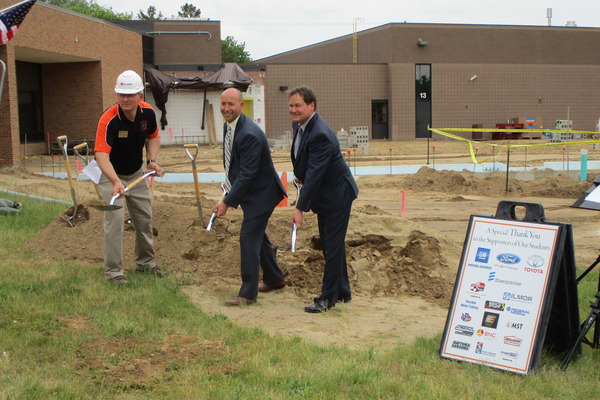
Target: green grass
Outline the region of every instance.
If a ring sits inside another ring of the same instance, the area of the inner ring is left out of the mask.
[[[231,323],[222,315],[207,315],[193,305],[179,289],[176,278],[160,279],[144,274],[129,274],[130,285],[121,288],[104,282],[102,265],[47,260],[35,254],[21,250],[23,244],[47,225],[66,206],[23,199],[14,199],[25,204],[23,214],[0,217],[0,399],[400,399],[499,399],[516,397],[520,399],[598,399],[600,392],[600,352],[584,346],[583,358],[575,355],[566,373],[557,368],[562,355],[544,354],[538,372],[522,376],[472,364],[455,362],[440,358],[438,352],[442,333],[431,339],[420,339],[413,345],[384,350],[373,348],[354,350],[338,346],[318,346],[298,338],[290,339],[269,335],[259,329],[242,328]],[[222,341],[229,350],[224,353],[169,361],[164,365],[163,378],[141,387],[111,382],[105,379],[105,371],[153,354],[160,355],[162,343],[172,335],[189,335],[199,340]],[[582,319],[589,314],[589,304],[597,290],[598,272],[588,275],[579,286],[580,304]],[[116,352],[84,347],[91,341],[135,343]],[[78,361],[91,356],[106,358],[107,366],[88,370],[78,369]],[[87,329],[72,329],[64,321],[84,316],[89,322]]]

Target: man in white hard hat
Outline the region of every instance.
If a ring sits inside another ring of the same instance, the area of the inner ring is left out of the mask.
[[[119,199],[114,203],[122,205],[124,196],[135,231],[135,269],[139,272],[150,272],[159,277],[168,275],[156,266],[153,245],[151,194],[148,184],[144,181],[136,185],[125,194],[125,187],[133,181],[143,175],[145,169],[156,172],[156,176],[161,176],[161,168],[156,161],[160,145],[156,115],[152,107],[143,100],[143,82],[140,76],[132,70],[126,70],[117,79],[115,90],[118,102],[103,113],[98,124],[94,150],[97,163],[102,172],[99,185],[103,200],[108,201],[116,194],[120,194]],[[119,209],[105,212],[104,223],[104,253],[105,273],[108,280],[117,284],[128,284],[123,272],[122,257],[124,221],[124,207]],[[144,146],[146,150],[146,164],[143,159]]]

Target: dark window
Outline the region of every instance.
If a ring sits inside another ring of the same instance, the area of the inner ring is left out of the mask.
[[[41,65],[16,61],[18,100],[20,135],[20,143],[45,141],[43,121],[43,104],[41,84]]]

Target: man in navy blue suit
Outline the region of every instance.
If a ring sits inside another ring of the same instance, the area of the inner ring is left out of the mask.
[[[271,244],[265,232],[270,217],[274,209],[287,194],[274,167],[266,136],[257,124],[242,113],[243,105],[243,95],[237,88],[229,88],[222,92],[220,110],[225,120],[224,129],[223,153],[226,176],[226,185],[228,193],[224,199],[212,208],[219,218],[226,214],[228,207],[236,208],[241,205],[244,215],[240,235],[241,267],[242,286],[236,299],[226,301],[227,305],[237,306],[255,303],[258,292],[265,292],[283,288],[286,284],[281,271],[276,262]],[[263,271],[263,283],[259,283],[259,265]]]
[[[305,307],[305,311],[311,313],[320,313],[334,307],[337,301],[347,302],[351,300],[351,294],[346,263],[345,240],[353,199],[357,198],[358,190],[356,183],[342,155],[338,140],[334,132],[316,112],[317,99],[315,94],[310,88],[300,87],[291,91],[289,98],[289,111],[293,121],[294,138],[292,146],[291,155],[296,183],[303,185],[291,220],[300,228],[304,212],[311,210],[317,214],[320,238],[325,264],[321,295],[314,299],[314,304]]]

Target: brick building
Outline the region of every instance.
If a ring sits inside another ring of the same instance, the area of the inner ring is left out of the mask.
[[[357,63],[353,62],[353,35],[348,35],[255,61],[267,65],[266,100],[266,116],[268,137],[277,137],[292,127],[287,105],[289,90],[299,86],[311,86],[317,93],[319,112],[335,131],[352,126],[368,126],[371,139],[410,140],[428,136],[427,126],[471,128],[475,123],[489,129],[516,117],[543,118],[545,128],[553,130],[556,119],[566,119],[569,107],[574,129],[593,131],[600,116],[600,28],[536,26],[497,26],[392,23],[357,33]],[[470,132],[463,135],[470,138]]]
[[[19,165],[23,155],[48,153],[48,140],[55,144],[57,136],[68,135],[69,140],[94,139],[98,119],[102,112],[116,101],[114,90],[115,79],[123,70],[132,69],[141,74],[143,68],[141,35],[115,25],[43,3],[39,2],[34,5],[13,39],[7,45],[0,45],[0,58],[6,65],[7,71],[0,102],[0,157],[6,165]],[[0,0],[0,10],[15,4],[15,0]]]

